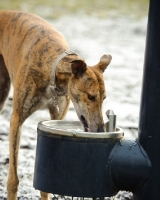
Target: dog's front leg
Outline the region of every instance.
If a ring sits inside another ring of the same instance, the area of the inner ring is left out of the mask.
[[[17,174],[18,158],[19,145],[20,139],[21,130],[21,126],[19,118],[19,115],[14,112],[13,113],[11,117],[10,132],[9,138],[10,144],[9,148],[10,150],[9,168],[9,172],[8,179],[7,187],[8,195],[7,200],[17,200],[17,191],[19,182]]]
[[[38,109],[39,101],[36,101],[40,99],[35,95],[37,93],[32,90],[24,87],[28,84],[19,84],[18,87],[15,83],[15,88],[19,88],[19,90],[14,90],[13,107],[13,112],[11,117],[10,128],[9,145],[10,151],[9,168],[9,172],[7,186],[8,195],[7,200],[17,200],[17,194],[18,184],[19,182],[17,173],[18,159],[18,153],[20,144],[21,128],[24,121],[33,113]],[[25,91],[24,93],[21,91]],[[33,86],[32,89],[34,89]]]
[[[39,192],[41,193],[41,200],[50,200],[50,194],[49,194],[45,192],[41,192],[43,191]]]

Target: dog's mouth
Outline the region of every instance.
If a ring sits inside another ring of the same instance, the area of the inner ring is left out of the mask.
[[[85,132],[89,132],[89,127],[87,122],[84,116],[82,114],[80,118],[81,118],[81,121],[83,124]]]

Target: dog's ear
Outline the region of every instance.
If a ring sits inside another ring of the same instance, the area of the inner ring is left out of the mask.
[[[71,62],[71,66],[72,72],[76,78],[80,78],[85,72],[87,68],[86,63],[82,60],[74,60]]]
[[[87,68],[86,64],[83,59],[79,58],[76,58],[71,55],[69,56],[67,56],[60,61],[57,66],[58,70],[56,70],[60,73],[68,75],[73,73],[76,78],[80,78],[85,72]]]
[[[103,73],[107,67],[110,63],[112,59],[112,56],[107,54],[108,55],[103,55],[100,59],[100,60],[96,67],[97,68]]]

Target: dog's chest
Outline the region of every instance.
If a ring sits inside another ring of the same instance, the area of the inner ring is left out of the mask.
[[[42,97],[40,105],[40,110],[43,110],[49,107],[54,106],[54,100],[53,99],[54,97],[49,98],[49,99],[45,97]]]

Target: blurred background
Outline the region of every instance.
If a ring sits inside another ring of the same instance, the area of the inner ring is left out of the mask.
[[[36,0],[27,0],[29,1],[21,0],[7,0],[3,1],[1,0],[0,3],[0,9],[13,9],[31,12],[39,15],[45,18],[55,19],[56,18],[67,15],[74,14],[85,14],[89,15],[103,18],[110,17],[118,17],[122,16],[131,17],[135,17],[137,18],[142,17],[147,14],[148,6],[148,0],[121,0],[123,1],[115,0],[107,0],[109,1],[101,0],[102,1],[96,0],[80,0],[82,1],[74,0]]]
[[[111,108],[117,116],[117,126],[124,128],[125,137],[136,138],[138,131],[139,111],[144,58],[145,46],[149,0],[98,0],[37,0],[0,0],[0,10],[8,9],[25,11],[33,13],[38,15],[45,19],[59,30],[66,38],[72,50],[78,53],[84,59],[89,66],[98,63],[101,56],[106,53],[112,55],[112,61],[104,74],[107,94],[107,98],[103,104],[103,112],[104,120],[106,120],[105,112]],[[20,182],[19,197],[26,197],[26,199],[38,199],[38,193],[34,191],[32,184],[36,143],[36,130],[38,121],[49,119],[49,115],[47,111],[38,111],[25,121],[23,129],[23,133],[21,141],[21,149],[19,157],[20,160],[19,171]],[[7,103],[0,117],[0,200],[6,198],[6,183],[8,167],[8,144],[9,122],[12,110],[12,106],[13,90],[11,90]],[[74,120],[78,119],[75,112],[72,103],[65,119],[70,120]],[[124,199],[117,196],[115,199]],[[130,199],[128,195],[127,198]]]

